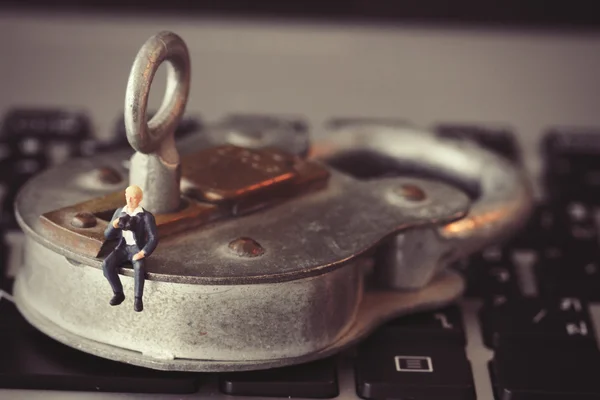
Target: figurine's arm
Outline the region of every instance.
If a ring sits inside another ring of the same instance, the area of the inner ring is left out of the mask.
[[[142,250],[144,254],[144,257],[149,257],[158,245],[158,236],[156,224],[154,216],[150,212],[146,212],[144,218],[147,230],[148,240],[146,244]]]
[[[122,207],[116,210],[111,219],[104,233],[105,239],[108,240],[117,238],[118,235],[120,230],[119,229],[114,227],[113,225],[113,221],[117,218],[118,218],[122,211]]]

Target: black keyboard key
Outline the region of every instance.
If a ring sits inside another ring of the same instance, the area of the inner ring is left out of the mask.
[[[594,208],[592,204],[576,201],[570,201],[560,207],[560,211],[557,212],[556,234],[558,239],[562,241],[566,253],[570,256],[578,256],[581,252],[594,253],[592,258],[599,258],[598,233],[598,228],[595,219],[594,212]]]
[[[5,275],[0,279],[0,291],[2,292],[2,296],[5,298],[11,299],[12,297],[12,292],[14,283],[14,279]]]
[[[13,210],[14,198],[14,193],[5,198],[1,205],[0,213],[0,217],[1,227],[4,229],[8,229],[12,230],[19,229],[19,226],[16,220],[15,214]]]
[[[497,301],[503,301],[509,298],[518,297],[522,295],[520,289],[514,263],[506,249],[497,246],[493,246],[469,258],[465,272],[467,283],[467,296],[488,299],[497,299]]]
[[[15,109],[10,111],[5,115],[2,132],[2,139],[12,143],[17,143],[19,147],[27,146],[27,139],[37,139],[43,142],[48,140],[71,141],[79,141],[91,135],[91,122],[85,114],[76,112],[71,112],[63,110],[49,109]]]
[[[11,151],[9,146],[5,141],[1,136],[0,138],[0,163],[4,160],[10,157]]]
[[[549,131],[544,137],[541,145],[544,158],[544,175],[545,183],[552,197],[561,201],[570,200],[586,200],[596,202],[600,201],[600,129],[579,129],[557,128]]]
[[[485,148],[503,156],[512,161],[517,163],[521,163],[521,155],[514,132],[508,128],[500,127],[489,127],[476,125],[456,124],[440,124],[435,129],[436,133],[441,137],[472,141]]]
[[[539,290],[541,295],[545,297],[570,296],[579,297],[588,301],[600,301],[600,263],[596,253],[586,253],[582,252],[579,254],[571,254],[567,256],[563,256],[553,261],[542,261],[538,262],[535,268]]]
[[[197,389],[198,374],[157,371],[99,358],[76,350],[55,341],[33,328],[19,313],[14,305],[6,299],[0,299],[0,378],[0,388],[40,389],[55,390],[152,393],[194,393]]]
[[[2,230],[5,225],[4,224],[4,219],[2,216],[2,210],[5,206],[6,202],[7,204],[10,187],[9,182],[5,182],[0,179],[0,233],[2,233]],[[2,164],[0,161],[0,168],[1,168],[2,168]],[[0,169],[0,178],[2,170]]]
[[[581,346],[591,348],[596,346],[595,335],[586,303],[578,298],[562,298],[554,300],[544,300],[537,298],[524,298],[520,299],[511,299],[501,305],[487,304],[480,310],[480,318],[485,346],[495,348],[505,338],[526,343],[545,346],[550,342],[564,346]]]
[[[91,124],[87,116],[81,113],[50,109],[46,110],[24,109],[15,109],[6,114],[0,139],[8,145],[9,157],[16,161],[13,166],[18,169],[31,169],[31,165],[19,165],[21,159],[36,160],[42,158],[46,160],[43,166],[60,164],[71,157],[80,155],[80,143],[91,138],[92,133]],[[32,161],[26,161],[25,164],[32,164]]]
[[[49,165],[49,161],[43,153],[42,155],[32,156],[22,156],[18,158],[11,159],[11,184],[15,187],[20,186],[33,176],[42,171]]]
[[[443,399],[454,400],[475,400],[475,393],[471,367],[466,357],[464,348],[461,344],[446,343],[424,340],[411,340],[402,339],[394,341],[379,341],[371,340],[359,346],[358,352],[355,364],[355,373],[357,393],[360,397],[368,399],[378,399],[389,398],[423,400]]]
[[[339,393],[336,368],[334,359],[327,359],[305,364],[268,370],[266,370],[221,374],[219,381],[221,391],[226,394],[233,395],[247,396],[270,397],[331,398],[336,397]]]
[[[490,374],[497,400],[596,400],[600,399],[600,381],[597,376],[600,369],[600,353],[595,349],[564,349],[559,347],[545,348],[534,348],[503,342],[495,352],[493,360],[490,364]]]
[[[45,155],[38,155],[36,156],[24,156],[20,158],[12,158],[7,160],[3,166],[7,168],[4,182],[0,181],[0,185],[5,192],[2,197],[1,210],[1,218],[4,228],[13,229],[19,228],[14,215],[14,203],[19,190],[25,183],[35,175],[45,169],[48,165]]]
[[[555,206],[547,204],[537,204],[524,226],[509,239],[506,246],[515,249],[524,248],[537,250],[551,243],[555,242],[554,238],[557,230],[557,214]]]
[[[336,117],[338,118],[333,118],[327,121],[325,125],[327,130],[335,130],[353,126],[368,125],[373,125],[394,128],[404,128],[410,126],[409,120],[398,118],[394,118],[358,117]]]
[[[9,248],[5,240],[4,231],[0,225],[0,299],[3,294],[12,294],[12,287],[13,281],[12,277],[8,277]]]
[[[499,245],[493,245],[487,247],[473,257],[473,260],[490,265],[497,263],[510,262],[510,252],[506,248]]]
[[[466,340],[463,320],[461,312],[459,308],[455,306],[451,306],[432,312],[427,312],[414,314],[401,317],[391,321],[379,329],[376,334],[381,337],[400,338],[418,338],[422,337],[433,340],[438,339],[444,342],[454,342],[465,346]]]
[[[1,244],[0,255],[0,290],[2,290],[8,294],[12,294],[12,290],[15,277],[17,270],[21,267],[24,242],[24,234],[19,230],[4,230],[0,239]]]

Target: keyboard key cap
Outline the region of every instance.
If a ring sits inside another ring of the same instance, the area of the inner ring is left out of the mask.
[[[521,155],[514,132],[508,128],[500,127],[489,127],[476,125],[456,124],[440,124],[435,129],[436,133],[442,137],[456,139],[463,139],[472,141],[487,149],[495,152],[505,157],[514,162],[521,163]]]
[[[494,245],[486,248],[482,250],[479,254],[475,255],[474,259],[480,262],[485,263],[491,265],[495,263],[506,262],[510,261],[510,255],[506,248],[499,245]]]
[[[159,371],[137,367],[100,358],[79,351],[54,341],[35,329],[21,316],[12,302],[2,298],[0,302],[0,372],[0,388],[43,389],[55,390],[154,393],[194,393],[197,389],[198,374]]]
[[[444,342],[454,342],[464,346],[466,342],[463,319],[460,309],[455,306],[452,306],[432,312],[421,313],[400,317],[388,323],[378,330],[377,335],[393,338],[414,338],[425,337],[432,340],[438,339]]]
[[[79,113],[49,109],[45,110],[25,109],[17,109],[9,112],[6,116],[0,138],[8,145],[9,151],[8,157],[13,159],[14,168],[24,173],[31,174],[33,169],[39,170],[44,168],[48,165],[54,165],[59,164],[71,157],[79,155],[79,148],[81,142],[90,138],[92,134],[91,123],[85,114]],[[39,163],[40,158],[44,160],[39,168],[32,166],[35,162]]]
[[[1,163],[10,156],[11,152],[9,145],[1,138],[0,139],[0,163]]]
[[[495,391],[498,399],[507,400],[585,400],[600,399],[600,381],[597,376],[600,369],[600,353],[595,349],[582,348],[574,349],[565,349],[558,347],[546,348],[524,347],[519,344],[503,342],[495,352],[493,360],[490,364],[490,373]]]
[[[56,141],[51,141],[47,146],[46,154],[50,165],[58,165],[63,163],[69,159],[80,155],[81,142],[75,143],[62,142]]]
[[[344,128],[350,126],[355,126],[364,124],[367,125],[375,125],[396,128],[404,128],[410,126],[409,120],[398,118],[379,118],[373,117],[369,118],[365,117],[362,118],[358,117],[339,117],[337,118],[333,118],[327,121],[325,125],[327,130],[334,130]]]
[[[335,359],[326,359],[306,364],[268,370],[233,373],[223,374],[220,378],[220,388],[223,393],[232,395],[247,396],[272,397],[329,398],[337,397],[339,393],[335,363]]]
[[[577,200],[587,200],[596,203],[600,200],[600,129],[554,128],[546,133],[541,144],[544,161],[544,177],[545,183],[552,197],[560,201]]]
[[[1,298],[3,293],[8,294],[12,294],[12,290],[13,278],[9,274],[9,253],[10,249],[4,237],[5,233],[0,226],[0,296]]]
[[[600,301],[600,264],[595,253],[586,255],[582,253],[566,256],[562,256],[555,260],[551,261],[539,262],[535,267],[538,285],[541,294],[546,297],[569,296],[579,297],[588,301]]]
[[[390,398],[424,400],[437,399],[460,400],[475,400],[474,384],[470,364],[466,357],[464,349],[460,344],[445,343],[423,340],[378,341],[370,340],[359,346],[358,353],[355,364],[357,392],[358,396],[368,399],[377,399]]]
[[[5,200],[10,189],[8,183],[5,182],[0,179],[0,207],[1,207]],[[0,168],[2,168],[2,163],[0,163]],[[0,224],[0,228],[1,230],[1,226]]]
[[[41,142],[49,140],[70,141],[79,141],[91,135],[91,123],[87,116],[82,113],[53,109],[13,109],[5,115],[1,138],[11,143],[16,143],[20,150],[27,148],[31,139],[36,139]]]
[[[6,245],[5,262],[5,268],[6,276],[13,281],[16,277],[18,270],[22,267],[25,248],[25,235],[21,230],[15,229],[5,230],[4,233],[3,238]]]
[[[36,174],[44,170],[49,165],[48,161],[44,155],[38,156],[25,156],[12,160],[12,165],[13,179],[11,180],[11,184],[20,186],[27,180]]]
[[[498,254],[499,258],[495,259],[496,255],[488,250],[480,254],[471,257],[468,262],[465,273],[467,281],[467,296],[488,299],[497,299],[501,301],[514,297],[520,297],[521,293],[513,261],[509,257],[505,250],[501,249]]]
[[[594,207],[590,204],[579,202],[569,202],[558,215],[559,220],[557,236],[564,238],[564,242],[563,246],[568,257],[576,256],[580,258],[582,252],[587,253],[594,259],[600,258],[600,249],[598,245],[598,228],[595,220],[594,211]]]
[[[556,207],[548,204],[538,204],[534,209],[527,222],[508,242],[506,246],[515,249],[523,248],[536,250],[551,243],[554,236],[557,230],[557,224]]]
[[[14,279],[6,276],[3,276],[0,280],[0,290],[2,293],[2,297],[6,298],[10,298],[11,295],[12,297],[12,292],[14,283]]]
[[[14,214],[14,203],[19,190],[27,181],[36,174],[44,170],[47,166],[47,161],[44,155],[16,158],[12,158],[6,161],[4,165],[0,164],[0,167],[6,167],[8,172],[4,178],[5,182],[0,182],[3,192],[0,214],[3,226],[9,229],[17,229],[18,227]]]
[[[500,305],[487,303],[480,312],[480,318],[485,346],[492,348],[496,348],[502,339],[509,338],[516,341],[521,339],[524,343],[537,344],[545,346],[550,342],[566,346],[582,346],[592,348],[596,348],[595,335],[586,303],[578,298],[562,298],[554,300],[543,300],[536,298],[524,298],[520,299],[512,299]]]

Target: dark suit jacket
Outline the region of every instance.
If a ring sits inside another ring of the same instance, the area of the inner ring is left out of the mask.
[[[146,257],[150,256],[155,249],[158,243],[158,238],[157,229],[154,216],[142,208],[143,212],[139,213],[140,221],[133,232],[134,237],[139,248],[144,251]],[[127,245],[122,235],[122,230],[118,228],[114,228],[112,224],[115,219],[127,214],[123,211],[124,207],[121,207],[115,211],[104,233],[104,235],[107,240],[114,239],[120,239],[117,248]]]

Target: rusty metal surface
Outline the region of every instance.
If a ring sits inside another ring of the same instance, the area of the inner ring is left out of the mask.
[[[207,201],[217,203],[229,201],[233,201],[242,196],[247,196],[258,192],[258,195],[265,192],[267,197],[270,189],[294,180],[298,174],[294,167],[294,158],[280,151],[258,150],[245,149],[240,147],[228,145],[208,149],[185,158],[188,162],[183,166],[183,174],[198,191],[198,195]]]
[[[109,213],[122,205],[124,197],[123,193],[112,193],[80,203],[66,209],[53,210],[40,216],[40,231],[48,238],[59,243],[73,251],[93,257],[97,256],[104,242],[104,231],[108,224],[107,220],[97,216]],[[96,223],[93,227],[86,228],[73,226],[72,221],[76,215],[84,212],[90,213],[96,217]]]
[[[221,146],[187,155],[183,160],[183,172],[187,187],[185,192],[189,197],[182,197],[180,209],[174,212],[155,214],[159,237],[164,240],[167,236],[185,231],[213,221],[266,207],[275,202],[311,191],[324,188],[329,174],[328,170],[315,162],[309,162],[275,149],[256,150],[244,149],[234,146]],[[125,199],[122,190],[110,194],[47,212],[40,216],[42,224],[42,234],[69,250],[91,257],[98,257],[104,241],[103,232],[115,210],[124,205]],[[207,202],[217,202],[216,206]],[[85,214],[90,214],[84,222]]]
[[[264,149],[248,149],[230,145],[225,145],[203,150],[186,156],[183,160],[182,173],[186,188],[185,193],[199,200],[219,204],[224,204],[235,210],[235,214],[239,214],[248,209],[256,209],[273,202],[276,199],[294,196],[309,191],[315,187],[323,188],[329,175],[328,169],[314,162],[308,162],[284,151],[272,148]]]
[[[89,257],[98,257],[101,250],[105,244],[104,233],[110,218],[116,209],[124,205],[124,194],[122,190],[111,194],[45,213],[40,217],[42,234],[65,248]],[[182,209],[173,213],[160,214],[155,217],[158,233],[161,238],[191,229],[226,215],[219,208],[211,204],[201,203],[192,199],[182,198]],[[96,221],[91,227],[75,226],[72,221],[77,219],[82,214],[90,214]]]
[[[130,184],[138,185],[143,192],[142,206],[153,213],[169,213],[177,210],[180,205],[180,159],[175,143],[175,130],[183,116],[190,88],[190,80],[191,72],[189,52],[185,43],[179,36],[171,32],[164,31],[152,36],[143,44],[135,58],[128,79],[125,97],[124,117],[127,139],[136,152],[132,157],[129,178]],[[154,76],[163,62],[166,62],[167,78],[166,89],[161,106],[155,115],[147,122],[147,103]]]
[[[462,191],[441,183],[404,178],[394,178],[370,182],[361,182],[342,174],[333,172],[330,177],[328,186],[324,189],[297,197],[251,214],[210,224],[183,234],[170,236],[162,240],[151,258],[147,260],[148,279],[190,283],[223,284],[278,282],[322,274],[342,266],[353,258],[367,252],[388,236],[407,228],[456,220],[468,212],[469,200]],[[114,186],[107,194],[99,190],[92,193],[87,185],[83,185],[80,176],[89,174],[94,165],[120,165],[124,159],[120,153],[83,160],[74,160],[39,175],[27,183],[19,193],[16,204],[16,212],[19,223],[28,235],[54,251],[74,260],[97,268],[101,268],[101,260],[74,251],[58,244],[55,238],[44,234],[38,217],[46,212],[115,192]],[[247,259],[232,255],[228,248],[229,242],[240,237],[249,237],[261,244],[265,251],[263,256]],[[427,193],[427,200],[416,205],[395,193],[395,189],[405,184],[417,185]],[[45,193],[42,200],[37,193]]]

